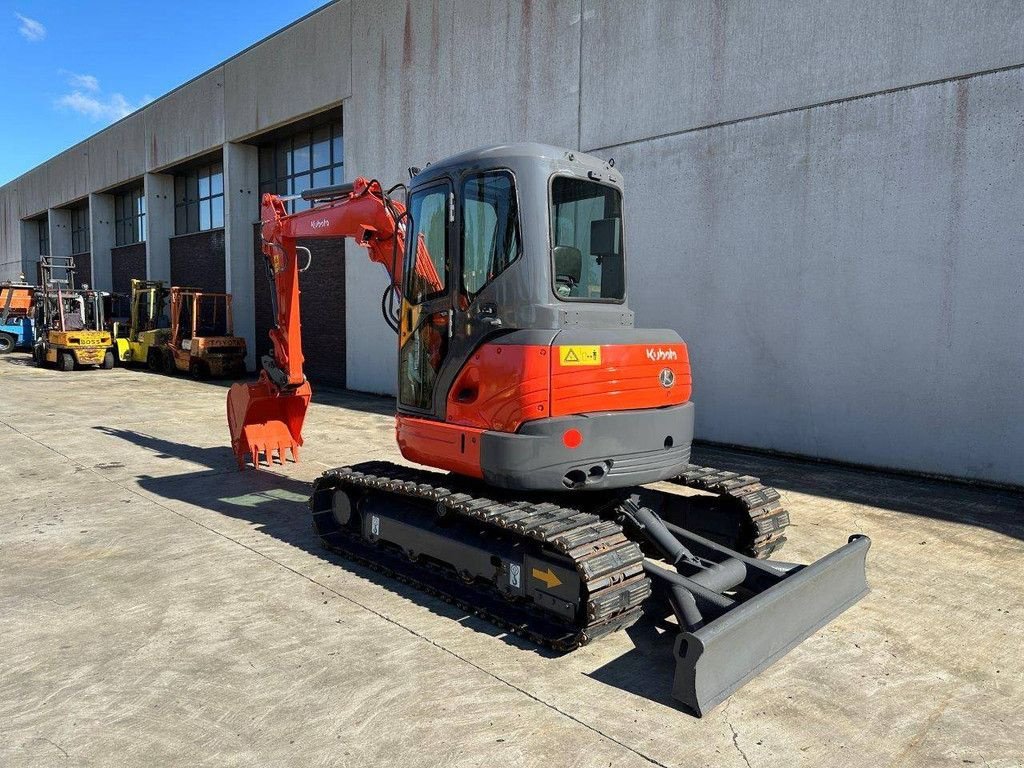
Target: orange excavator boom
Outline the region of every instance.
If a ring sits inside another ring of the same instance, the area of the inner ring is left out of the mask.
[[[390,199],[378,181],[357,177],[353,183],[305,191],[301,198],[318,203],[311,208],[288,214],[285,197],[265,193],[261,205],[261,227],[262,247],[273,289],[275,326],[269,332],[273,353],[263,357],[261,375],[256,383],[235,383],[228,393],[227,410],[232,446],[241,469],[249,456],[257,469],[262,457],[271,465],[274,451],[282,464],[287,450],[296,462],[303,441],[301,431],[312,392],[303,370],[299,274],[310,266],[311,252],[297,243],[301,239],[351,238],[368,250],[370,260],[384,266],[390,277],[389,291],[399,292],[405,252],[404,204]],[[438,286],[441,282],[430,258],[418,258],[416,267],[427,282]],[[305,263],[300,265],[300,251],[306,254]]]

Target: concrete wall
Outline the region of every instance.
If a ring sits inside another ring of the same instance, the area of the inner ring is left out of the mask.
[[[251,370],[257,367],[257,335],[254,278],[253,223],[259,219],[258,168],[258,150],[253,146],[229,142],[224,148],[225,227],[224,231],[225,267],[224,271],[226,288],[233,296],[234,333],[247,339],[246,365]]]
[[[764,0],[734,3],[717,0],[636,0],[629,3],[585,0],[581,121],[582,147],[596,148],[873,93],[1018,64],[1024,61],[1024,13],[1018,0],[993,0],[987,3],[872,0],[804,0]]]
[[[225,126],[228,138],[234,140],[248,136],[340,102],[352,94],[351,65],[351,5],[347,1],[328,6],[224,64]]]
[[[1024,4],[1011,0],[953,3],[816,0],[729,3],[718,0],[351,0],[330,5],[0,190],[0,248],[20,255],[21,220],[340,103],[344,105],[346,177],[369,174],[390,183],[404,179],[406,169],[476,145],[529,139],[576,147],[615,158],[627,181],[626,222],[631,303],[641,325],[671,325],[688,340],[693,356],[699,437],[857,462],[1024,484],[1024,430],[1015,393],[1024,373],[1021,339],[1022,253]],[[378,314],[386,276],[350,243],[344,267],[347,383],[358,390],[395,392],[394,338]],[[250,155],[244,184],[226,186],[240,201],[226,223],[228,281],[243,293],[251,290],[244,214],[252,184]],[[19,259],[4,254],[0,276],[8,276]]]
[[[580,6],[570,2],[523,3],[488,0],[469,2],[383,2],[360,0],[353,5],[353,96],[345,106],[346,176],[367,175],[391,182],[408,179],[405,170],[481,144],[534,140],[576,147],[578,138],[579,42]],[[349,244],[346,277],[346,311],[348,328],[347,377],[351,389],[395,393],[396,369],[395,339],[380,315],[380,297],[388,281],[383,269],[367,260],[365,250]]]
[[[353,96],[346,104],[347,173],[400,179],[404,169],[474,145],[531,138],[612,155],[626,178],[631,303],[641,325],[674,327],[690,342],[695,370],[700,438],[899,468],[1024,484],[1024,421],[1013,418],[1024,364],[1011,339],[1021,337],[1022,164],[1021,67],[1024,62],[1024,7],[1015,2],[969,3],[722,2],[412,3],[363,1],[353,4]],[[394,393],[395,357],[379,353],[394,343],[377,310],[384,275],[350,244],[346,288],[349,387]]]
[[[111,251],[115,245],[115,205],[113,196],[104,194],[91,194],[89,198],[90,249],[93,284],[102,289],[113,286],[113,271]]]
[[[639,325],[675,327],[690,342],[701,438],[893,467],[1024,482],[1024,431],[1018,382],[1024,379],[1022,281],[1024,174],[1020,104],[1024,104],[1024,70],[1017,69],[609,149],[626,177],[631,299]],[[651,176],[666,180],[659,185],[643,184]]]

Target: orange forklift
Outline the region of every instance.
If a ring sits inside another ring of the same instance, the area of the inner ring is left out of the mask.
[[[245,359],[247,350],[245,339],[233,334],[232,298],[230,293],[204,291],[196,287],[170,287],[170,308],[171,326],[169,336],[163,351],[163,373],[188,372],[194,379],[201,380],[211,377],[242,378],[246,374]]]

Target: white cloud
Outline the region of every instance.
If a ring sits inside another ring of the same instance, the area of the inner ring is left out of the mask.
[[[66,78],[68,84],[72,89],[70,93],[65,93],[55,100],[54,106],[61,110],[75,112],[84,116],[95,122],[112,122],[122,118],[151,102],[153,97],[146,95],[136,103],[132,103],[120,92],[104,93],[96,76],[61,69],[57,72]]]
[[[77,90],[84,90],[92,92],[96,92],[100,90],[99,81],[94,75],[76,73],[66,70],[60,70],[60,74],[67,76],[68,85]]]
[[[15,15],[21,24],[18,31],[25,39],[31,42],[37,42],[42,40],[46,37],[47,31],[43,24],[36,20],[15,12]]]
[[[58,108],[69,110],[83,115],[94,121],[115,121],[120,119],[143,106],[152,99],[146,95],[139,103],[132,105],[121,93],[112,93],[108,95],[97,93],[85,93],[79,89],[58,98],[55,103]]]

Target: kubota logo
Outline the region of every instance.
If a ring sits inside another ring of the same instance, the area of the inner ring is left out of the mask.
[[[678,356],[676,351],[671,349],[667,350],[659,348],[646,348],[646,355],[649,360],[653,362],[657,362],[669,360],[676,361]]]
[[[315,230],[323,228],[329,226],[329,219],[314,220],[310,224],[311,228]]]

